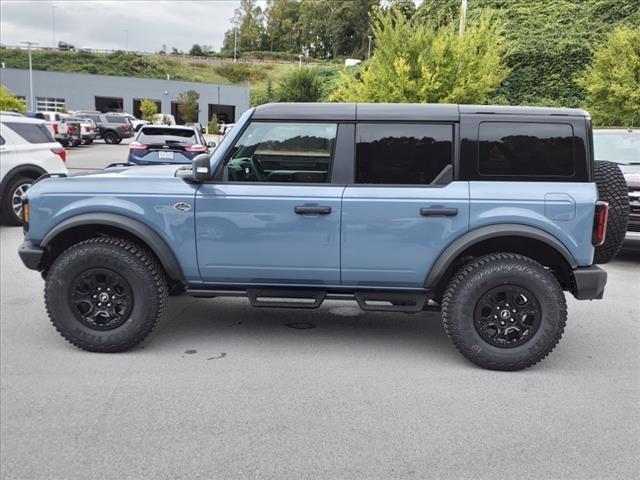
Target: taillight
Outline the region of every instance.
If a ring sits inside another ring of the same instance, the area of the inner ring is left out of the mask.
[[[60,147],[56,147],[51,149],[52,152],[60,157],[63,162],[66,162],[66,151],[64,148]]]
[[[207,151],[207,147],[199,144],[196,144],[185,147],[185,151],[193,153],[206,153]]]
[[[72,125],[67,125],[67,132],[70,134],[72,134],[74,129]]]
[[[144,150],[148,149],[148,145],[142,144],[138,142],[131,142],[129,146],[129,150]]]
[[[607,202],[597,201],[595,207],[594,221],[592,235],[592,246],[599,246],[603,244],[605,240],[609,205]]]
[[[52,122],[52,126],[54,134],[58,134],[59,132],[58,128],[58,124],[54,122],[53,124]]]
[[[129,128],[130,127],[126,124],[124,124],[123,123],[122,128],[124,132],[128,132]]]

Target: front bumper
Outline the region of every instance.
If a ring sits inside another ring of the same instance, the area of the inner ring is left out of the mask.
[[[573,274],[575,282],[575,286],[572,292],[575,297],[580,300],[602,299],[607,279],[607,272],[596,266],[577,268],[573,270]]]
[[[38,270],[43,256],[45,252],[45,250],[35,245],[29,240],[25,240],[19,245],[18,253],[24,265],[28,268],[32,270]]]

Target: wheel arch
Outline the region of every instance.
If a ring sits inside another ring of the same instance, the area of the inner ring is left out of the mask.
[[[173,252],[166,242],[153,230],[141,222],[122,215],[107,213],[80,214],[63,221],[50,230],[40,243],[40,247],[44,248],[48,251],[47,260],[49,264],[65,249],[69,246],[85,239],[101,235],[118,236],[132,240],[150,249],[164,268],[167,275],[171,280],[180,281],[184,280],[184,274]]]
[[[538,228],[524,225],[510,224],[498,224],[481,227],[470,231],[453,241],[440,255],[428,274],[425,283],[425,287],[435,291],[437,295],[444,290],[449,279],[454,272],[466,259],[489,253],[502,252],[510,252],[524,255],[537,261],[544,266],[550,268],[564,289],[569,291],[572,287],[573,278],[572,271],[578,266],[573,256],[562,242],[550,234]]]
[[[15,167],[10,170],[5,174],[0,183],[0,196],[4,193],[6,186],[16,175],[22,175],[30,177],[35,180],[42,175],[46,173],[46,170],[39,166],[32,164],[23,164]]]

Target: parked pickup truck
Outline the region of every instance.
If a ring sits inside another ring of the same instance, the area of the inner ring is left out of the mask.
[[[621,173],[607,164],[605,177],[593,160],[590,117],[584,110],[493,106],[358,104],[266,104],[247,111],[211,156],[202,153],[186,166],[112,167],[99,174],[72,177],[52,176],[36,181],[23,200],[25,240],[18,251],[26,267],[41,271],[45,281],[45,304],[53,325],[71,344],[95,352],[123,351],[141,342],[154,328],[163,311],[170,291],[200,297],[246,296],[253,306],[271,308],[317,308],[326,300],[354,300],[366,311],[417,313],[427,309],[441,311],[446,332],[462,355],[480,366],[500,370],[520,370],[541,361],[557,345],[568,319],[564,290],[581,300],[603,298],[607,273],[593,263],[611,261],[622,239],[606,237],[608,222],[626,222],[626,217],[608,216],[607,198],[627,194],[616,190]]]
[[[123,139],[133,137],[134,131],[129,119],[125,115],[117,113],[109,113],[105,114],[90,112],[76,112],[75,116],[79,118],[87,118],[93,120],[96,126],[97,132],[97,138],[101,138],[108,144],[117,144],[121,143]]]

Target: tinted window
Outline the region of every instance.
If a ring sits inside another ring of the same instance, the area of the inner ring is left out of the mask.
[[[337,125],[328,123],[270,123],[252,122],[235,145],[232,156],[225,166],[225,178],[229,181],[320,183],[329,182]]]
[[[451,125],[409,124],[399,124],[358,124],[356,135],[356,183],[375,184],[430,184],[446,166],[452,164],[452,149],[453,129]]]
[[[25,140],[30,143],[50,143],[54,141],[49,131],[44,124],[16,123],[5,122],[5,124]]]
[[[190,145],[197,143],[197,138],[194,131],[186,129],[155,128],[144,128],[143,126],[138,137],[138,142],[145,144],[153,144],[176,143]]]
[[[126,117],[114,115],[106,115],[106,121],[109,123],[120,123],[124,124],[125,123],[129,123],[129,121]]]
[[[479,172],[481,176],[522,176],[526,177],[569,176],[574,176],[574,146],[573,129],[569,124],[518,123],[484,122],[479,125]]]
[[[5,143],[5,141],[3,137],[1,135],[0,138],[0,145],[4,145]]]

